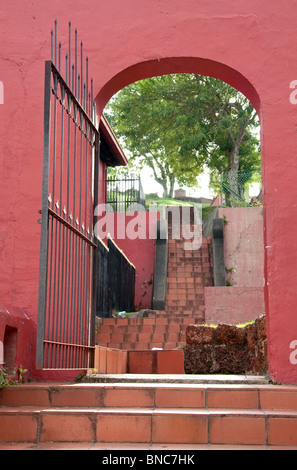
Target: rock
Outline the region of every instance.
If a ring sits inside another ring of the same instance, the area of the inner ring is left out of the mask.
[[[244,374],[245,372],[246,351],[239,347],[235,345],[215,345],[213,352],[213,365],[211,371],[212,373],[216,372],[217,373]]]
[[[204,374],[228,373],[231,374],[266,374],[268,369],[267,352],[266,325],[265,316],[261,316],[253,323],[247,325],[243,328],[223,323],[219,324],[217,328],[204,325],[188,325],[186,329],[186,339],[187,345],[184,350],[185,366],[185,373]]]
[[[257,339],[256,334],[256,330],[254,322],[253,324],[250,324],[245,327],[246,333],[247,342],[248,350],[250,351],[254,351],[256,346]]]
[[[216,329],[216,341],[218,344],[233,345],[243,345],[245,341],[245,338],[246,334],[244,328],[239,328],[233,325],[223,324],[219,324],[217,328]]]
[[[213,364],[212,353],[212,347],[209,345],[203,345],[197,346],[192,347],[188,347],[188,346],[184,348],[184,365],[185,373],[192,374],[206,374],[210,373]]]
[[[265,315],[262,315],[256,319],[255,322],[256,333],[258,340],[266,340],[267,335],[266,334],[266,319]]]
[[[207,344],[211,344],[213,340],[214,330],[212,327],[201,325],[188,325],[186,329],[186,341],[187,345],[191,346]]]

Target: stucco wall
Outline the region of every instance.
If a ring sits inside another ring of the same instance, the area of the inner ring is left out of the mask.
[[[238,324],[248,322],[254,320],[259,315],[265,313],[264,292],[263,287],[235,287],[230,286],[226,287],[204,287],[205,307],[205,323],[210,324],[218,324],[222,322],[234,324]]]
[[[1,2],[1,32],[0,79],[4,87],[4,104],[0,104],[0,139],[1,145],[0,168],[0,268],[1,304],[26,308],[36,323],[37,310],[40,226],[37,222],[41,203],[44,61],[50,59],[50,30],[57,16],[64,57],[67,44],[68,20],[78,29],[80,39],[84,41],[85,53],[89,58],[89,74],[94,80],[94,90],[99,114],[114,93],[124,86],[139,79],[166,73],[188,72],[210,75],[224,80],[246,94],[258,111],[261,123],[262,161],[264,217],[264,240],[265,308],[267,316],[269,369],[274,381],[297,382],[297,365],[290,360],[290,346],[296,339],[297,266],[296,235],[297,230],[296,203],[297,190],[296,181],[296,102],[290,98],[292,91],[290,84],[297,79],[297,68],[295,39],[297,26],[297,0],[249,0],[187,0],[125,0],[88,0],[81,2],[71,0],[33,1],[15,0],[12,7],[11,2]]]
[[[224,219],[224,251],[226,274],[226,279],[229,285],[225,287],[208,287],[204,288],[205,306],[205,322],[217,324],[221,322],[234,323],[243,323],[253,320],[265,312],[264,293],[264,252],[263,229],[263,207],[251,207],[249,208],[219,208],[219,217]]]
[[[264,251],[263,228],[263,207],[248,207],[244,208],[219,208],[219,217],[224,219],[224,246],[225,264],[227,269],[226,276],[232,286],[259,287],[264,287]]]
[[[152,298],[156,245],[156,237],[157,231],[156,224],[159,217],[159,212],[153,211],[146,212],[132,213],[104,213],[100,223],[97,227],[101,230],[101,237],[106,244],[107,240],[105,236],[110,235],[117,245],[125,254],[128,259],[136,267],[135,290],[135,310],[152,308]]]

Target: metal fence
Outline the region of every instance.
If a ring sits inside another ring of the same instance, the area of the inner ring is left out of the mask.
[[[124,310],[128,312],[134,311],[135,281],[135,268],[118,247],[113,240],[109,238],[107,248],[102,242],[98,241],[98,273],[97,296],[97,303],[96,314],[100,317],[110,317],[113,313],[117,313]]]
[[[66,67],[65,80],[61,74],[61,49],[57,42],[57,22],[55,22],[55,36],[52,31],[52,59],[45,63],[43,175],[42,192],[40,266],[36,364],[37,369],[78,369],[92,367],[94,357],[95,339],[95,318],[97,246],[94,234],[94,208],[98,203],[98,193],[92,189],[98,187],[99,149],[99,133],[94,119],[93,88],[88,82],[88,61],[84,65],[82,43],[80,52],[81,60],[79,71],[77,61],[77,35],[75,30],[75,44],[74,65],[71,64],[71,26],[69,22],[69,48],[65,63]]]
[[[221,207],[246,207],[262,205],[262,193],[261,168],[255,168],[253,169],[249,169],[238,171],[229,171],[222,174],[221,179]]]
[[[112,208],[114,212],[126,212],[129,207],[133,204],[137,204],[141,205],[145,208],[145,197],[142,185],[140,176],[136,176],[130,175],[131,176],[115,177],[108,177],[106,181],[106,203]]]

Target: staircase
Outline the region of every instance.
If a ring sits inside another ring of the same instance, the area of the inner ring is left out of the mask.
[[[185,329],[187,324],[196,323],[202,323],[205,317],[204,294],[204,286],[213,285],[211,238],[202,237],[202,242],[198,240],[198,246],[191,246],[192,249],[185,250],[185,246],[190,246],[188,241],[183,237],[182,216],[180,219],[179,238],[175,238],[176,226],[172,228],[172,220],[169,216],[168,233],[168,270],[166,306],[164,311],[158,311],[147,318],[110,318],[104,319],[99,331],[96,342],[101,346],[118,349],[133,350],[146,350],[155,348],[172,349],[185,345]],[[193,211],[191,211],[190,230],[194,231],[194,220]]]
[[[178,383],[122,383],[46,384],[40,383],[6,387],[0,393],[0,449],[57,449],[61,448],[100,449],[145,449],[149,450],[172,449],[235,449],[244,446],[249,449],[270,449],[279,448],[290,449],[292,445],[297,450],[297,387],[291,386],[252,384],[183,383],[181,379]]]

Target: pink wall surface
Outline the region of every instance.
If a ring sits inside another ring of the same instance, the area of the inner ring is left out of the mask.
[[[226,287],[204,287],[205,311],[205,324],[216,324],[223,323],[240,324],[255,320],[260,315],[265,313],[265,308],[263,287],[234,287],[230,286]]]
[[[152,309],[152,304],[153,284],[156,247],[156,224],[159,217],[159,212],[154,211],[135,213],[114,213],[104,214],[96,228],[101,232],[101,238],[106,244],[108,233],[116,244],[123,252],[136,269],[135,288],[135,310],[146,309]]]
[[[225,266],[228,269],[233,271],[225,274],[230,281],[233,286],[239,286],[252,287],[259,286],[264,287],[264,252],[263,229],[263,207],[246,207],[242,208],[219,208],[219,217],[224,218],[225,222],[224,227],[224,244]]]
[[[225,219],[224,230],[224,245],[225,267],[230,271],[226,273],[226,279],[231,283],[227,287],[208,287],[204,288],[205,306],[205,322],[217,324],[221,322],[234,323],[243,323],[254,320],[265,312],[264,293],[264,253],[263,230],[263,207],[247,207],[243,208],[219,208],[219,217]]]
[[[68,19],[77,28],[89,58],[89,73],[93,78],[98,111],[102,110],[113,94],[125,85],[142,78],[167,73],[187,72],[210,75],[224,80],[246,94],[258,111],[261,122],[265,265],[264,269],[269,361],[270,374],[274,380],[286,383],[297,382],[297,365],[291,359],[291,346],[297,338],[296,318],[297,284],[296,216],[296,102],[290,84],[297,79],[297,67],[295,42],[297,25],[296,0],[249,0],[186,0],[125,0],[88,0],[81,2],[74,0],[30,1],[16,0],[13,4],[3,1],[1,7],[1,56],[0,79],[4,88],[4,104],[0,104],[0,138],[1,146],[0,169],[1,180],[0,191],[0,284],[1,288],[0,299],[2,305],[13,305],[27,310],[35,323],[37,315],[38,270],[40,226],[37,222],[41,201],[44,62],[50,58],[50,30],[57,16],[63,51],[67,48]]]

